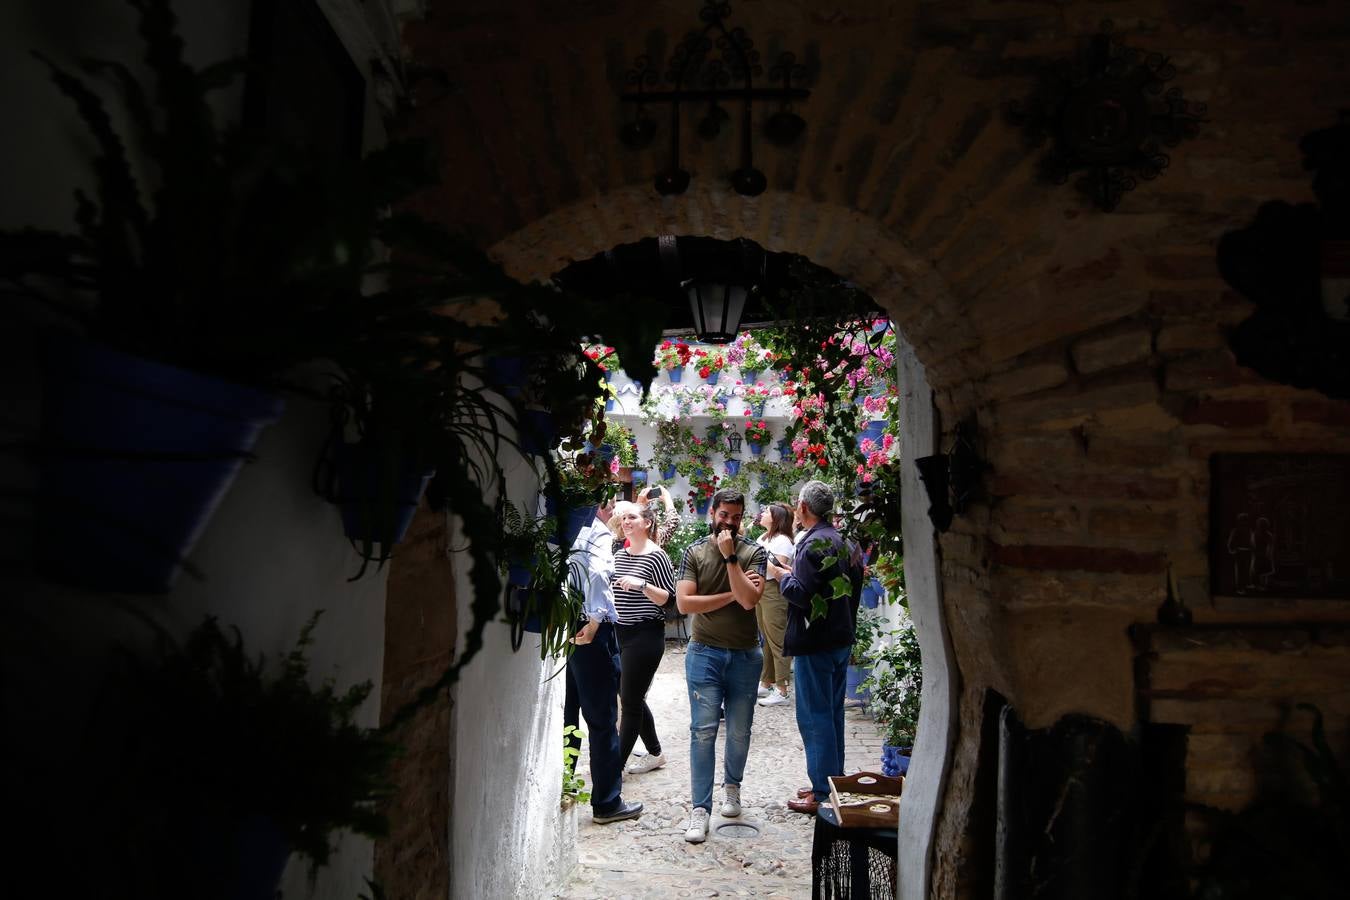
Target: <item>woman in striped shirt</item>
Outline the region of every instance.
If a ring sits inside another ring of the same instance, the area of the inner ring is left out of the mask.
[[[654,719],[645,699],[664,652],[665,617],[663,607],[675,599],[674,570],[668,556],[655,542],[657,523],[655,511],[629,502],[617,503],[610,524],[617,538],[627,539],[627,546],[615,552],[614,603],[618,618],[616,632],[620,648],[620,759],[627,759],[640,735],[648,754],[627,768],[632,773],[649,771],[665,765]]]

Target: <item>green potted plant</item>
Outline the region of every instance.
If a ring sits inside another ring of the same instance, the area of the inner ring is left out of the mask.
[[[852,646],[846,680],[846,705],[861,705],[866,702],[867,697],[861,686],[868,676],[868,663],[867,654],[879,635],[882,621],[881,617],[861,607],[857,612],[855,624],[855,640]]]
[[[371,837],[384,836],[388,826],[378,807],[388,794],[386,775],[397,748],[383,732],[356,724],[355,715],[373,690],[367,681],[340,692],[330,679],[313,685],[307,655],[320,614],[316,612],[302,629],[296,647],[280,662],[247,653],[238,629],[228,632],[210,617],[178,647],[165,642],[156,660],[132,665],[133,705],[127,725],[133,743],[123,768],[128,782],[120,787],[133,795],[142,850],[152,849],[162,896],[221,898],[271,896],[291,852],[309,859],[312,874],[329,861],[336,832],[349,831]]]
[[[913,624],[908,615],[903,613],[898,627],[882,637],[874,647],[864,653],[864,659],[869,672],[861,687],[868,697],[868,705],[875,719],[882,725],[883,741],[883,773],[888,775],[903,774],[908,764],[908,756],[915,739],[919,716],[922,685],[922,669],[921,654]]]

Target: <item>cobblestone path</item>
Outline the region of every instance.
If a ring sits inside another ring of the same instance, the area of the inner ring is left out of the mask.
[[[689,709],[684,670],[685,655],[682,645],[670,641],[648,698],[667,763],[662,769],[624,777],[623,797],[644,803],[641,819],[606,825],[593,824],[588,806],[578,811],[578,865],[569,884],[554,897],[650,900],[697,897],[809,898],[812,818],[788,811],[785,804],[807,781],[801,738],[797,730],[793,703],[755,709],[749,758],[742,790],[743,813],[738,819],[724,819],[718,813],[722,794],[720,784],[725,731],[719,731],[713,817],[707,842],[693,845],[682,840],[689,814]],[[857,709],[845,713],[847,730],[846,771],[880,770],[881,740],[873,722]],[[719,826],[739,823],[756,826],[758,834],[737,836],[738,828],[718,833]],[[578,769],[589,783],[588,751],[583,745]]]

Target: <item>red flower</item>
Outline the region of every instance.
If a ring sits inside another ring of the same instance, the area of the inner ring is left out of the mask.
[[[661,343],[660,348],[662,350],[667,350],[672,347],[672,343],[668,338]]]
[[[819,467],[823,468],[827,466],[827,461],[825,457],[820,457],[816,460]]]
[[[711,373],[711,368],[705,364],[704,366],[700,367],[698,371],[701,378],[707,378]]]
[[[752,413],[750,409],[746,409],[743,411],[743,415],[748,418],[750,417]]]

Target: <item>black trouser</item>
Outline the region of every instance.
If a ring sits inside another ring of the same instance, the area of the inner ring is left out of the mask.
[[[578,711],[585,718],[590,752],[592,787],[591,803],[594,811],[603,814],[614,811],[622,804],[621,785],[624,756],[618,755],[619,744],[615,726],[616,709],[615,690],[618,679],[618,651],[611,624],[602,622],[592,643],[576,647],[566,666],[567,686],[565,696],[564,723],[576,725]]]
[[[661,745],[655,729],[654,719],[645,698],[659,666],[665,647],[664,635],[665,623],[663,619],[632,625],[616,625],[620,649],[621,664],[619,693],[621,716],[619,733],[620,759],[626,760],[640,735],[648,753],[654,755],[661,754]]]

